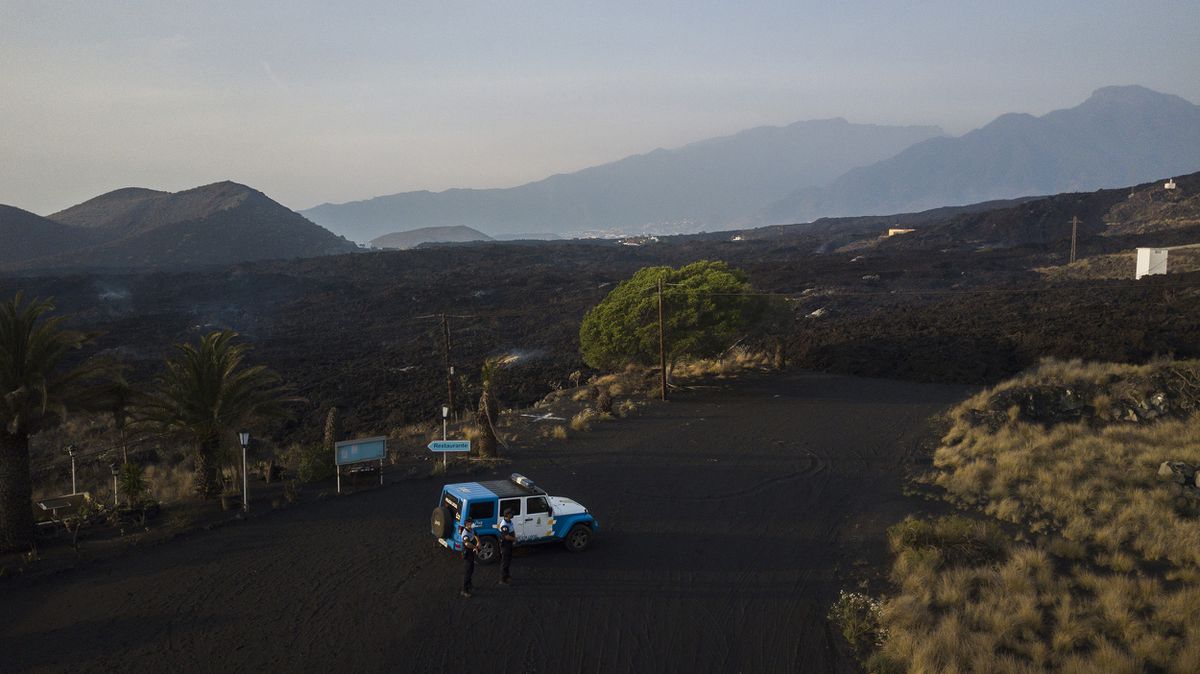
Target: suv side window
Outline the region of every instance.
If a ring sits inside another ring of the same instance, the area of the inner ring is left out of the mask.
[[[448,510],[453,514],[455,520],[461,520],[461,513],[460,502],[458,498],[452,495],[447,492],[443,492],[442,506]]]
[[[529,497],[526,502],[526,514],[531,515],[538,514],[549,513],[550,509],[546,500],[545,497]]]
[[[469,519],[474,520],[487,520],[495,517],[495,501],[488,501],[471,503],[469,507]]]
[[[522,514],[521,499],[517,498],[512,499],[500,500],[500,513],[503,514],[505,510],[511,509],[514,517],[518,516]]]

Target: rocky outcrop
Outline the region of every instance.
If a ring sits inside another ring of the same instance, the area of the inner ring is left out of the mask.
[[[983,405],[966,413],[965,417],[973,426],[985,425],[998,430],[1014,412],[1021,421],[1046,425],[1083,420],[1093,425],[1104,425],[1112,423],[1145,423],[1164,418],[1185,418],[1200,409],[1200,363],[1188,361],[1154,364],[1099,378],[1083,376],[1087,367],[1080,366],[1081,375],[1073,380],[1061,377],[1049,377],[1039,382],[1036,373],[1011,385],[994,390]]]

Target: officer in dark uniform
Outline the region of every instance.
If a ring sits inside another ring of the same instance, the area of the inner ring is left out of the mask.
[[[515,528],[512,519],[513,513],[511,509],[507,509],[503,512],[503,516],[499,526],[501,537],[500,541],[501,561],[501,578],[500,583],[507,586],[510,582],[510,566],[513,547],[516,541]]]
[[[478,546],[478,537],[473,533],[474,521],[467,519],[464,524],[462,531],[463,550],[462,554],[464,561],[464,575],[462,588],[460,594],[466,598],[472,597],[472,578],[475,566],[476,554]]]

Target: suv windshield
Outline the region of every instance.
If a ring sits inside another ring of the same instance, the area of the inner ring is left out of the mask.
[[[444,491],[442,499],[442,505],[453,514],[455,520],[461,520],[461,506],[458,498]]]

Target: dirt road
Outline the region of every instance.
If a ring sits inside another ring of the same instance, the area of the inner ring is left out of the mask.
[[[0,671],[132,671],[823,672],[856,671],[839,651],[823,616],[840,586],[839,569],[884,556],[882,529],[914,505],[900,494],[900,473],[932,414],[965,395],[965,388],[793,373],[691,390],[632,419],[597,424],[589,434],[515,453],[512,469],[530,476],[550,491],[587,504],[603,526],[591,550],[575,555],[555,545],[516,552],[512,588],[496,587],[497,567],[479,567],[473,599],[457,597],[461,561],[432,542],[427,519],[440,491],[441,480],[407,480],[358,494],[288,509],[130,554],[26,586],[0,586]]]

